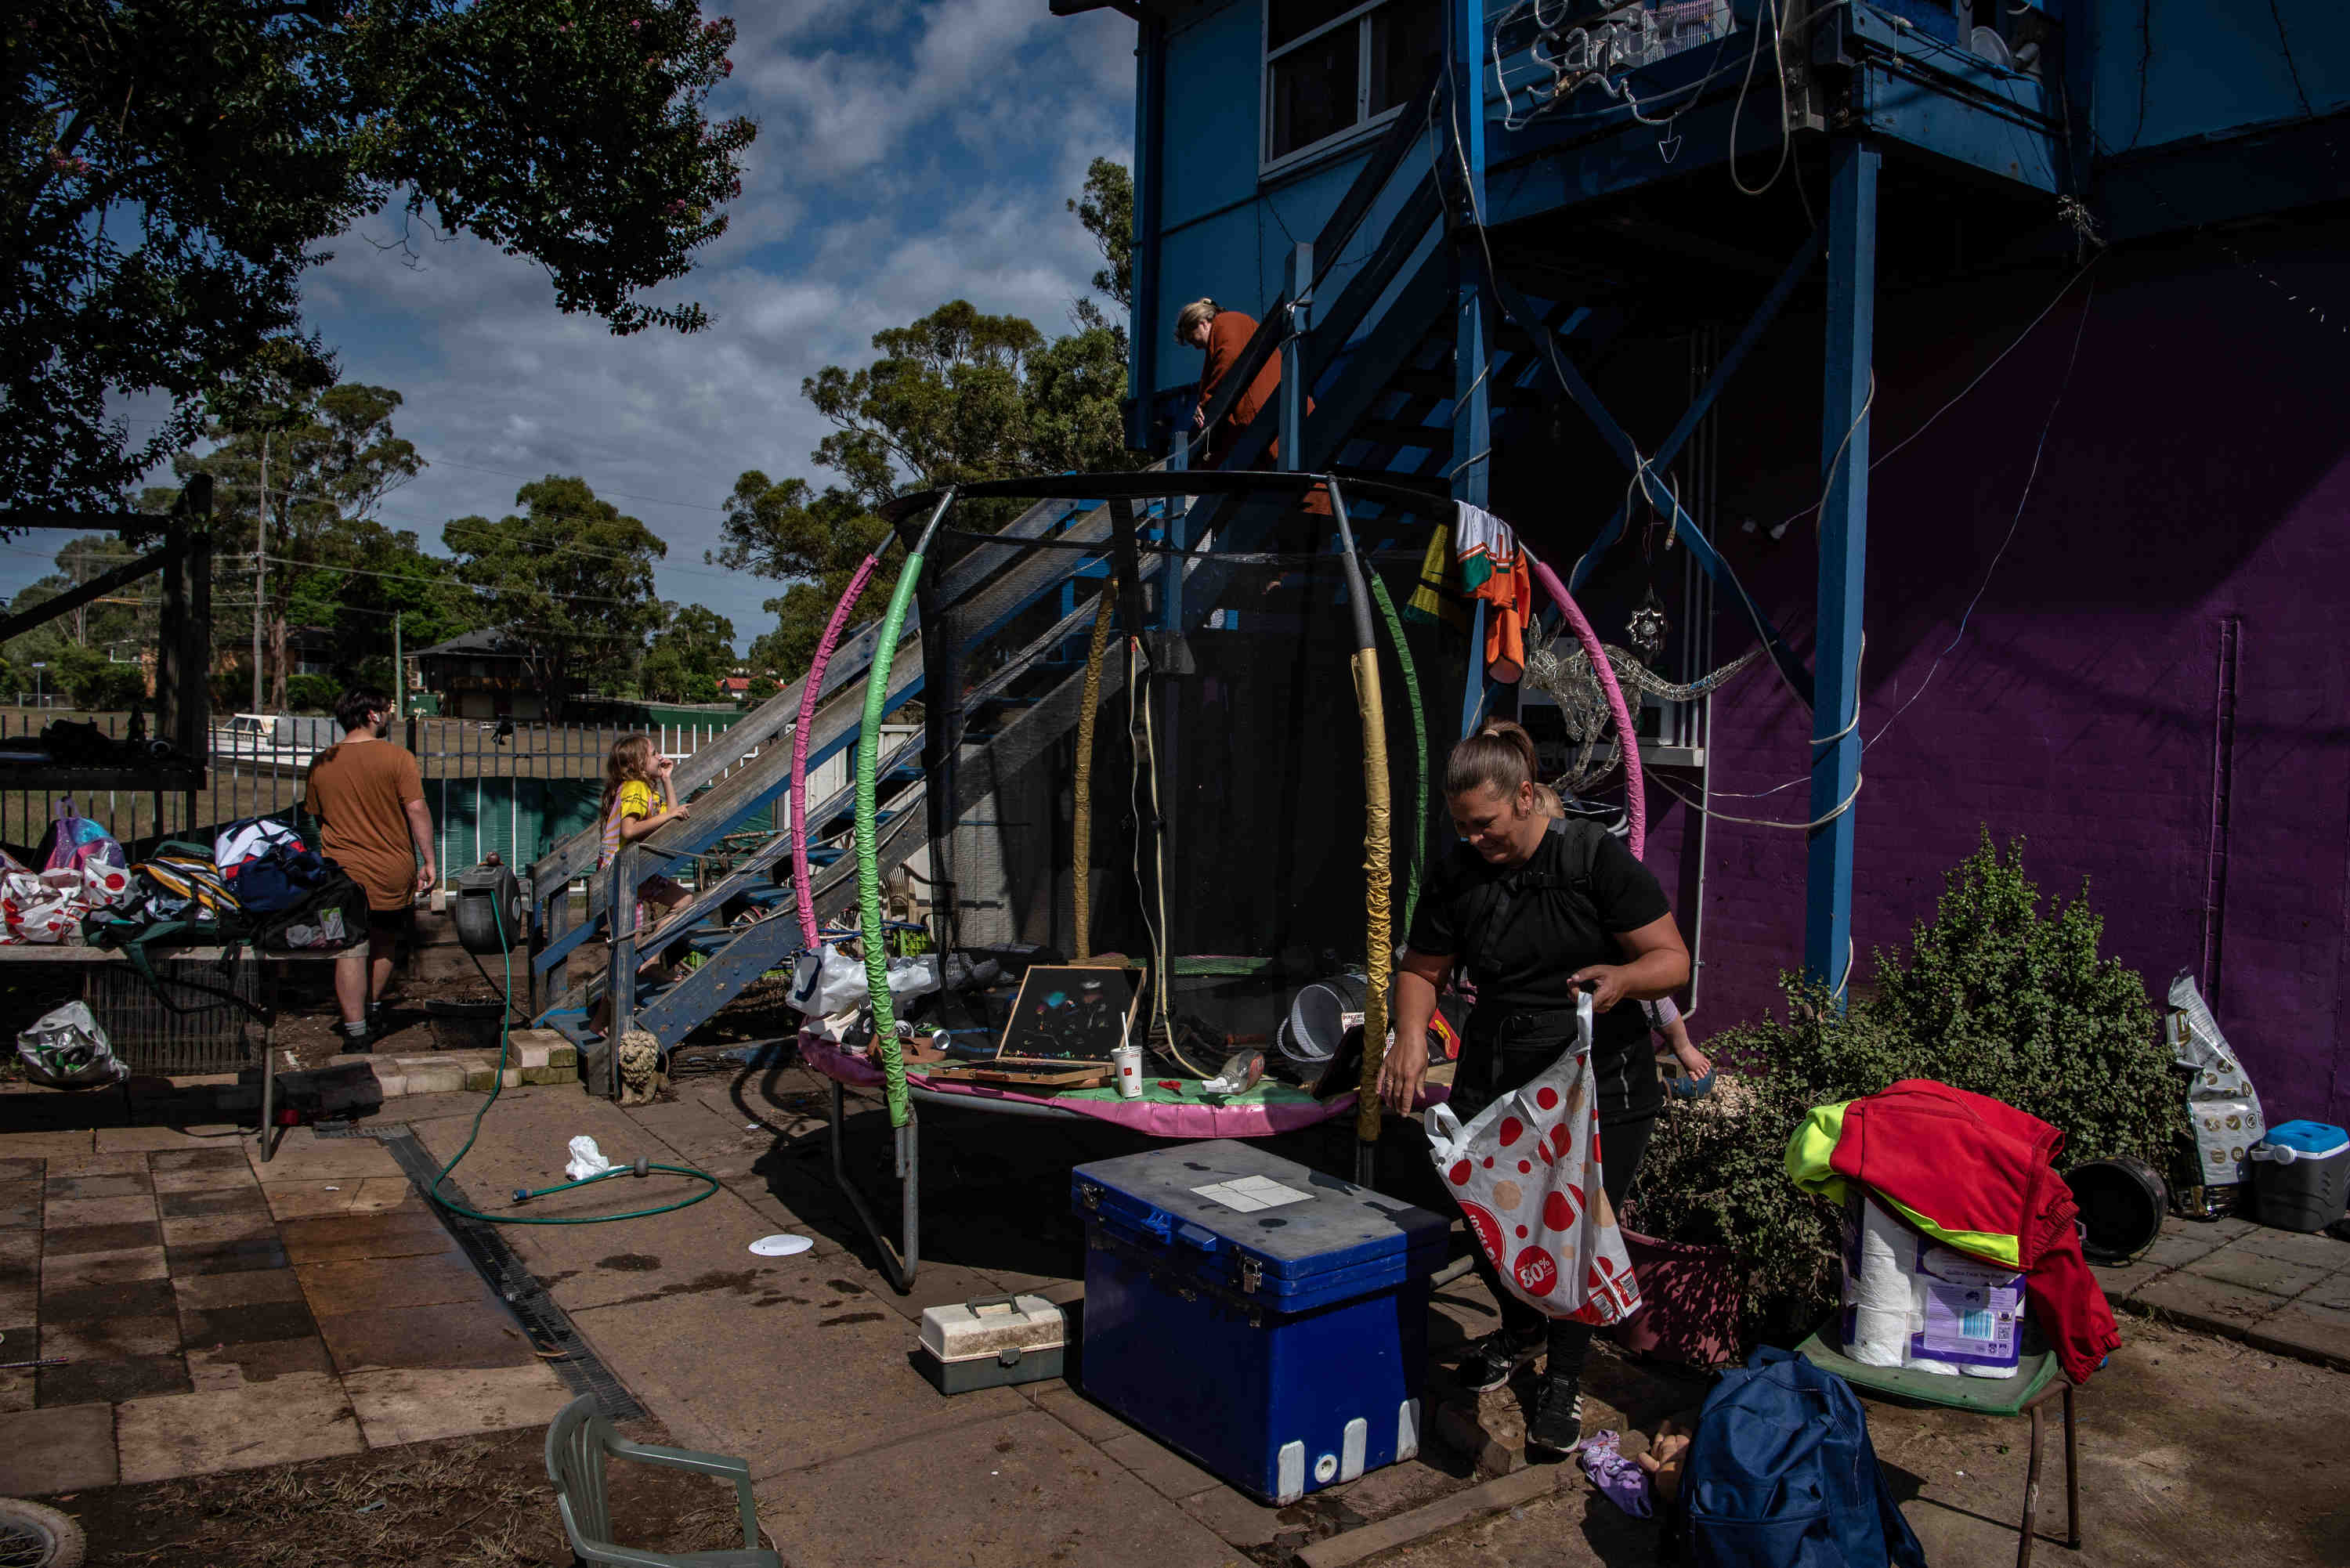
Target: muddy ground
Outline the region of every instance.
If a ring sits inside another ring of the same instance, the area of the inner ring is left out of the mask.
[[[377,1450],[363,1455],[167,1482],[103,1488],[44,1500],[79,1520],[88,1536],[88,1563],[198,1568],[561,1568],[573,1561],[556,1512],[543,1459],[544,1431],[529,1429]],[[619,1464],[610,1471],[610,1507],[621,1544],[670,1552],[743,1546],[733,1488],[707,1479],[649,1466]],[[662,1440],[657,1427],[631,1425],[627,1434],[645,1441]]]
[[[2124,1319],[2125,1347],[2078,1397],[2083,1549],[2066,1550],[2062,1445],[2052,1421],[2043,1471],[2035,1568],[2127,1564],[2193,1565],[2201,1568],[2350,1568],[2350,1376],[2137,1318]],[[1866,1403],[1873,1440],[1897,1497],[1935,1568],[1988,1568],[2014,1561],[2023,1492],[2027,1421],[1993,1421],[1949,1411],[1896,1407]],[[1383,1568],[1555,1568],[1581,1563],[1631,1568],[1658,1561],[1658,1526],[1630,1520],[1573,1477],[1554,1496],[1373,1559]]]

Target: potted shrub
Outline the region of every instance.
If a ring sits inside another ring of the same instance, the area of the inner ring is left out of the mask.
[[[1627,1331],[1627,1344],[1679,1358],[1726,1358],[1753,1340],[1800,1337],[1832,1308],[1840,1285],[1836,1214],[1829,1204],[1798,1192],[1784,1176],[1783,1147],[1811,1107],[1866,1096],[1903,1078],[1926,1077],[2030,1109],[2066,1133],[2065,1163],[2130,1154],[2159,1167],[2175,1137],[2183,1096],[2141,976],[2099,950],[2103,923],[2085,899],[2046,900],[2023,872],[2021,839],[2000,852],[1986,832],[1978,851],[1949,873],[1933,918],[1915,927],[1908,951],[1875,952],[1876,992],[1846,1006],[1794,976],[1783,977],[1786,1012],[1713,1036],[1708,1046],[1723,1069],[1708,1100],[1669,1102],[1643,1167],[1627,1215],[1628,1228],[1679,1249],[1642,1278],[1654,1322]]]

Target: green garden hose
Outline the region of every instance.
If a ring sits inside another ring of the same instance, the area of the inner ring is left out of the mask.
[[[877,765],[881,727],[888,705],[889,681],[903,622],[932,538],[952,504],[955,493],[951,486],[941,496],[901,570],[884,617],[869,669],[858,743],[854,824],[861,926],[875,1049],[881,1060],[891,1127],[903,1129],[910,1119],[909,1096],[888,977],[877,841]],[[942,635],[945,628],[925,627],[921,635]],[[949,701],[952,693],[931,693],[931,701]],[[932,866],[932,878],[943,881],[943,868]]]
[[[1411,838],[1411,867],[1405,897],[1402,930],[1409,938],[1426,867],[1430,757],[1421,690],[1399,616],[1378,571],[1366,569],[1369,587],[1386,621],[1404,677],[1414,733],[1417,771],[1416,813]]]
[[[722,1185],[715,1177],[694,1168],[641,1160],[629,1167],[615,1167],[587,1178],[539,1189],[516,1189],[513,1197],[515,1205],[623,1176],[645,1176],[654,1172],[684,1176],[706,1184],[702,1190],[670,1204],[619,1213],[579,1216],[539,1217],[484,1213],[443,1195],[442,1185],[474,1145],[484,1116],[499,1096],[509,1055],[513,1005],[512,947],[506,940],[499,901],[494,898],[490,903],[504,957],[504,1009],[501,1017],[501,1049],[496,1077],[486,1100],[477,1111],[463,1146],[440,1171],[426,1192],[431,1200],[447,1212],[494,1224],[579,1225],[646,1218],[681,1210],[712,1196]]]

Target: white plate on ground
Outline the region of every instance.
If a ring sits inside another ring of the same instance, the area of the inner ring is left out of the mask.
[[[749,1244],[748,1250],[754,1254],[771,1257],[784,1257],[795,1255],[811,1250],[814,1244],[812,1239],[805,1236],[786,1233],[777,1233],[762,1238]]]

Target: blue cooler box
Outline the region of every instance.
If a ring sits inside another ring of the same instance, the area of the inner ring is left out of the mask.
[[[1417,1454],[1431,1272],[1446,1260],[1447,1219],[1317,1172],[1236,1140],[1186,1145],[1076,1168],[1072,1199],[1087,1232],[1082,1381],[1088,1396],[1240,1489],[1276,1505]]]

